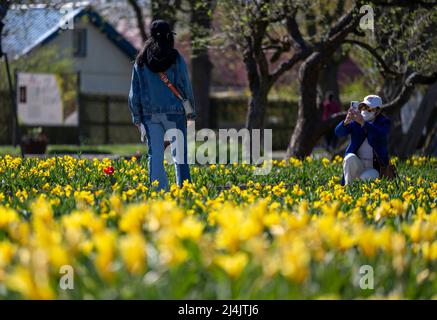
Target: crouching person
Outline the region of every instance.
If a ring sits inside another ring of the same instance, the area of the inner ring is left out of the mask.
[[[381,114],[382,99],[378,96],[374,95],[370,95],[365,97],[363,101],[356,106],[351,106],[345,119],[339,123],[335,129],[335,134],[340,137],[351,135],[351,140],[346,150],[343,162],[343,177],[342,184],[350,184],[356,179],[368,180],[380,177],[380,167],[388,165],[389,161],[387,139],[390,127],[390,120]]]

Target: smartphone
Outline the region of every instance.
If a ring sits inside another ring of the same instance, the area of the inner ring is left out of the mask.
[[[359,103],[359,101],[351,101],[350,106],[351,108],[358,109]]]

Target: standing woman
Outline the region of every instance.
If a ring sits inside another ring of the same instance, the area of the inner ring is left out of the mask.
[[[174,33],[167,22],[162,20],[157,20],[152,22],[150,29],[150,37],[146,42],[136,59],[133,69],[129,99],[129,107],[134,125],[141,131],[141,123],[145,128],[148,146],[149,172],[149,182],[158,181],[157,190],[169,190],[167,177],[164,166],[164,137],[167,131],[178,132],[172,137],[171,144],[172,154],[175,165],[177,184],[182,187],[184,181],[192,182],[187,161],[187,121],[195,118],[193,91],[184,59],[174,47]]]

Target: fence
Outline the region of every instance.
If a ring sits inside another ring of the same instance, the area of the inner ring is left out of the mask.
[[[132,124],[130,113],[127,104],[127,96],[109,96],[81,94],[79,98],[79,127],[43,127],[51,144],[109,144],[138,143],[138,131]],[[296,102],[276,100],[268,103],[266,115],[265,127],[273,130],[273,149],[286,149],[296,120],[297,106]],[[247,97],[235,98],[211,97],[211,128],[234,128],[239,129],[244,127],[247,108]],[[0,92],[0,144],[10,144],[11,131],[10,104],[8,97],[5,93]],[[26,132],[26,127],[22,127],[22,132]]]
[[[265,122],[265,128],[272,129],[273,137],[273,149],[278,150],[282,150],[286,148],[288,144],[296,122],[297,114],[297,102],[293,101],[279,100],[270,100],[267,106]],[[243,128],[245,124],[248,103],[248,99],[244,97],[232,98],[211,98],[211,128]]]
[[[124,143],[129,143],[138,142],[138,130],[133,126],[129,110],[127,104],[127,97],[119,96],[109,96],[87,95],[82,94],[79,98],[79,138],[81,143],[86,144],[101,144]]]

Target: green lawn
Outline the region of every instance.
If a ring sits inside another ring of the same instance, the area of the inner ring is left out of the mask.
[[[147,148],[145,144],[114,144],[110,145],[86,145],[82,146],[74,145],[49,145],[47,154],[51,155],[56,154],[80,154],[78,153],[87,154],[108,154],[124,156],[130,156],[134,155],[139,151],[143,154],[147,153]],[[0,157],[7,154],[15,156],[20,156],[21,152],[19,147],[7,146],[0,146]],[[314,150],[313,154],[315,158],[330,157],[332,156],[323,149],[318,148]],[[282,150],[277,150],[273,152],[272,158],[277,159],[282,159],[286,152]],[[241,160],[241,143],[239,146],[239,156]],[[203,142],[196,142],[197,145],[201,145]],[[217,154],[218,156],[218,149]]]
[[[128,155],[132,155],[139,151],[143,153],[147,150],[146,146],[141,144],[115,144],[111,145],[87,145],[83,146],[71,145],[49,145],[47,154],[76,154],[80,153],[87,154],[109,154]],[[11,155],[20,155],[20,148],[11,146],[0,146],[0,155],[10,154]]]

